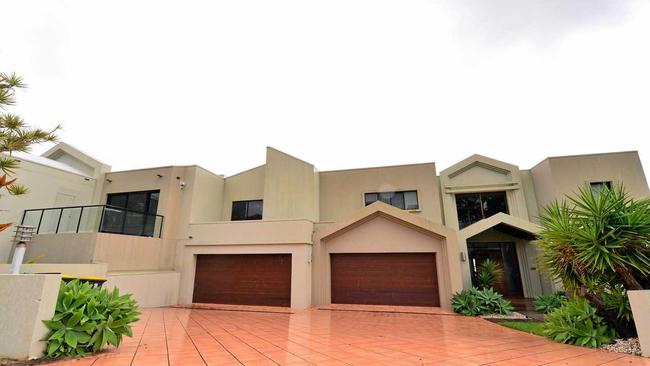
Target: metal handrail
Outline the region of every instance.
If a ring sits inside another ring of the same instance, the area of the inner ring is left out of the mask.
[[[23,225],[28,212],[40,212],[38,223],[36,226],[36,234],[39,234],[43,219],[44,213],[48,211],[59,211],[56,228],[53,233],[59,233],[63,211],[66,210],[80,209],[78,221],[74,232],[78,234],[81,225],[84,209],[101,207],[101,216],[98,227],[96,228],[97,232],[104,232],[116,234],[135,235],[139,236],[156,237],[160,238],[162,233],[164,221],[164,216],[124,208],[112,205],[86,205],[84,206],[73,206],[53,207],[34,209],[28,209],[24,210],[21,222]],[[141,215],[146,218],[154,217],[154,224],[152,233],[145,232],[147,220],[142,223],[139,235],[125,232],[125,228],[127,213],[133,213]],[[121,229],[116,231],[110,230],[105,225],[105,213],[107,208],[111,210],[116,210],[124,213],[124,217],[122,218]],[[160,226],[156,231],[156,224],[160,217]],[[65,231],[69,233],[71,231]]]

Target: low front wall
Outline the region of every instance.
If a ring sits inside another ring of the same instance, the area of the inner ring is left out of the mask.
[[[54,312],[61,282],[61,274],[22,274],[18,275],[0,274],[0,358],[6,358],[23,360],[41,357],[45,350],[46,342],[41,340],[49,331],[41,321],[52,319]]]
[[[650,290],[637,290],[635,291],[628,291],[628,295],[633,315],[634,322],[636,327],[643,356],[650,357]]]
[[[95,277],[106,278],[107,270],[107,264],[80,264],[58,263],[35,263],[33,264],[23,264],[20,269],[21,273],[43,274],[48,273],[58,273],[78,277]],[[0,264],[0,273],[10,273],[11,269],[11,264]]]
[[[33,241],[28,244],[24,261],[34,261],[38,263],[77,263],[81,264],[102,263],[107,265],[109,271],[148,271],[169,270],[173,269],[176,240],[105,233],[65,233],[61,234],[40,234],[34,237]]]
[[[182,256],[183,262],[179,300],[180,304],[188,304],[192,303],[194,283],[194,279],[196,267],[196,256],[202,254],[292,254],[291,293],[291,308],[308,308],[311,304],[311,244],[259,244],[257,245],[188,245],[184,247]]]
[[[178,304],[178,298],[180,278],[180,272],[168,271],[160,272],[112,272],[108,274],[104,288],[111,290],[117,287],[122,295],[129,293],[138,303],[142,307],[156,307],[174,305]]]

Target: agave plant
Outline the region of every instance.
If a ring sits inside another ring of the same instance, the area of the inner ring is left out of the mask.
[[[55,358],[66,356],[81,356],[86,354],[100,351],[109,344],[118,347],[121,343],[123,335],[132,336],[131,324],[137,321],[139,315],[137,303],[132,299],[130,294],[120,296],[117,288],[110,292],[105,289],[94,288],[89,284],[75,280],[61,285],[56,307],[55,314],[52,320],[43,321],[50,331],[45,339],[48,343],[46,352],[48,357]]]
[[[493,287],[495,282],[499,277],[503,275],[503,270],[499,263],[491,259],[485,259],[481,264],[477,273],[476,278],[478,287],[483,288],[489,288]]]

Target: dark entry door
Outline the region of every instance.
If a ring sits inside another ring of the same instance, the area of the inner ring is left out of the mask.
[[[439,297],[435,253],[347,253],[343,254],[331,254],[331,291],[332,303],[355,304],[395,305],[422,306],[440,306]]]
[[[489,259],[499,263],[504,273],[495,281],[494,288],[496,291],[508,297],[519,297],[523,296],[523,292],[516,250],[515,243],[468,243],[468,252],[470,260],[470,267],[473,285],[476,286],[476,275],[483,261]]]
[[[197,255],[193,302],[200,303],[235,304],[243,305],[290,306],[291,286],[291,254],[229,254],[225,255]]]

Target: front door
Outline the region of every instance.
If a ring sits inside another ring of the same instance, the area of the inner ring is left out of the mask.
[[[504,243],[468,243],[469,262],[473,285],[477,287],[476,277],[481,265],[486,259],[490,259],[498,263],[503,270],[503,274],[497,278],[493,286],[496,291],[507,297],[523,297],[523,290],[517,256],[515,243],[509,242]]]

